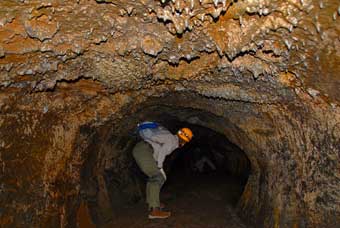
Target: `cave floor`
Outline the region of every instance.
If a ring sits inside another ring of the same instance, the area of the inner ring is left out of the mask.
[[[222,177],[218,174],[205,174],[201,175],[183,175],[176,182],[174,177],[170,177],[163,189],[161,195],[161,200],[173,214],[169,219],[149,220],[147,217],[147,208],[145,203],[141,202],[133,206],[129,206],[121,209],[119,214],[115,220],[104,226],[106,228],[130,227],[151,228],[228,228],[240,228],[249,227],[242,222],[235,212],[234,206],[242,190],[242,188],[237,179],[229,177]]]

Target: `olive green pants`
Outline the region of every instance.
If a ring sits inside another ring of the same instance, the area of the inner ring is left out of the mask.
[[[161,188],[164,184],[165,180],[163,176],[157,166],[157,164],[153,156],[153,147],[143,140],[135,145],[133,152],[133,156],[137,163],[139,167],[148,177],[146,188],[146,200],[149,208],[160,207],[160,196],[159,198]]]

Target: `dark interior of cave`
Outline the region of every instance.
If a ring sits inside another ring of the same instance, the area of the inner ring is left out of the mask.
[[[161,200],[173,214],[173,218],[166,221],[155,222],[159,225],[180,224],[189,224],[188,220],[194,221],[197,217],[201,218],[193,222],[199,227],[207,227],[212,221],[222,227],[229,226],[242,227],[235,209],[246,184],[251,168],[250,162],[246,154],[240,148],[229,141],[224,135],[206,127],[181,121],[173,117],[164,114],[160,123],[174,133],[181,127],[188,127],[193,130],[194,137],[192,141],[168,155],[164,164],[164,169],[167,174],[167,180],[161,191]],[[100,153],[92,153],[83,169],[83,181],[84,197],[89,205],[91,221],[87,222],[106,227],[153,227],[155,221],[151,222],[145,219],[147,208],[145,201],[145,188],[147,176],[142,173],[131,156],[131,152],[134,145],[140,138],[130,129],[128,135],[117,137],[110,136],[107,142],[104,135],[106,131],[102,130],[94,134],[92,144],[88,149],[92,151],[101,151],[104,143],[124,151],[122,156],[111,159],[111,166],[107,166],[100,157]],[[98,166],[105,166],[103,180],[99,181],[94,176],[98,171]],[[132,188],[128,179],[133,179],[136,187]],[[110,154],[114,154],[118,150],[112,150]]]
[[[166,169],[169,174],[169,185],[173,180],[175,183],[178,179],[187,177],[188,178],[195,176],[199,178],[205,176],[218,176],[222,178],[221,180],[223,183],[223,178],[227,178],[231,177],[236,178],[239,180],[240,185],[245,186],[250,170],[250,162],[245,153],[237,146],[232,143],[224,136],[210,129],[196,125],[192,125],[183,123],[178,125],[178,127],[183,126],[187,126],[194,131],[194,139],[188,144],[183,147],[176,150],[167,158]]]

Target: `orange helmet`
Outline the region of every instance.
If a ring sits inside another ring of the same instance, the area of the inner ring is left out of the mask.
[[[179,130],[177,134],[179,138],[180,138],[186,142],[188,142],[192,139],[193,135],[192,131],[188,128],[183,128]]]

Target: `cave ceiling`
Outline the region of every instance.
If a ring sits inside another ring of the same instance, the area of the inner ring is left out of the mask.
[[[325,100],[336,103],[339,101],[340,41],[340,3],[336,0],[321,1],[303,0],[278,1],[260,0],[227,1],[223,0],[160,0],[137,0],[133,1],[111,0],[87,0],[69,1],[51,0],[35,1],[23,0],[19,1],[7,0],[0,2],[0,88],[12,91],[27,91],[31,92],[52,90],[61,82],[70,82],[82,79],[90,79],[100,83],[110,92],[125,91],[146,88],[156,84],[173,84],[179,82],[186,87],[189,82],[226,83],[250,82],[255,87],[261,87],[261,82],[276,84],[271,90],[282,87],[299,88],[314,96],[322,96]]]

